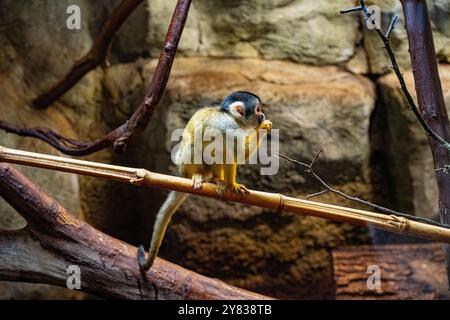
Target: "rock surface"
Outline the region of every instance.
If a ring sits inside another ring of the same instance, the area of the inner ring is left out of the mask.
[[[301,161],[308,161],[323,147],[323,153],[317,163],[317,171],[334,186],[348,193],[370,200],[382,194],[393,208],[428,216],[437,212],[436,192],[431,157],[425,137],[404,104],[393,75],[382,76],[377,82],[356,74],[380,75],[388,71],[389,63],[382,54],[379,41],[372,32],[362,31],[357,15],[339,16],[339,9],[354,5],[355,1],[270,0],[216,1],[199,0],[194,2],[167,90],[146,132],[132,142],[123,156],[114,155],[110,149],[85,157],[90,160],[146,168],[160,172],[176,173],[170,161],[170,134],[173,129],[182,127],[198,107],[219,103],[230,91],[241,89],[258,93],[266,104],[266,114],[280,130],[280,152]],[[138,58],[158,55],[176,0],[151,0],[140,6],[115,36],[110,57],[112,68],[100,67],[90,73],[56,103],[46,110],[34,110],[30,101],[51,86],[67,72],[75,61],[88,51],[103,21],[121,0],[92,2],[84,0],[30,2],[2,0],[0,7],[0,119],[24,126],[48,126],[66,136],[88,141],[98,138],[127,119],[142,98],[157,61]],[[182,265],[240,286],[278,297],[293,298],[332,298],[334,293],[330,251],[342,245],[367,243],[368,237],[365,229],[314,218],[275,213],[256,208],[204,199],[191,196],[174,217],[161,251],[162,256]],[[141,189],[86,177],[20,167],[23,172],[74,213],[107,233],[136,245],[149,240],[155,213],[163,201],[165,193],[151,189]],[[251,188],[283,193],[299,197],[322,190],[320,186],[293,164],[280,160],[279,172],[274,176],[260,176],[259,167],[245,166],[239,170],[239,180]],[[438,56],[441,61],[449,62],[449,0],[429,1]],[[43,286],[2,283],[0,287],[4,297],[74,298],[73,293]],[[60,154],[43,142],[0,133],[0,145],[53,154]],[[17,229],[25,223],[4,201],[0,199],[0,229]],[[406,39],[401,20],[392,41],[403,70],[409,68]],[[82,10],[82,29],[78,32],[65,30],[66,9],[69,4],[78,4]],[[374,178],[372,164],[375,151],[385,156],[389,170],[381,171],[381,182]],[[402,13],[395,1],[376,1],[384,10],[382,16],[385,25],[393,12]],[[448,65],[441,65],[441,76],[448,106],[450,104],[450,70]],[[315,200],[349,206],[358,207],[331,194],[324,194]],[[376,151],[371,135],[384,132]],[[377,101],[377,113],[386,115],[382,119],[372,116]],[[410,90],[414,92],[411,76],[407,73]]]
[[[215,1],[202,0],[194,2],[180,47],[180,53],[190,56],[236,57],[245,58],[284,59],[302,63],[321,65],[337,64],[346,66],[350,71],[360,74],[383,74],[390,70],[390,62],[387,55],[382,48],[382,42],[373,30],[369,30],[358,14],[340,15],[339,10],[356,5],[357,1],[293,0],[283,1],[277,0]],[[391,44],[403,69],[409,69],[408,41],[404,27],[403,13],[401,3],[395,0],[368,0],[367,5],[375,5],[381,8],[381,28],[386,31],[393,15],[399,15],[397,26],[391,36]],[[432,1],[428,0],[428,5],[432,23],[437,56],[441,62],[450,62],[450,0]],[[156,57],[159,52],[176,0],[152,0],[148,2],[149,14],[149,42],[151,55]]]
[[[350,60],[355,52],[354,47],[358,37],[358,20],[350,16],[340,16],[339,12],[343,4],[337,1],[317,0],[247,0],[243,1],[218,0],[214,1],[204,0],[194,1],[180,49],[186,55],[203,55],[217,57],[241,57],[248,58],[261,57],[267,59],[287,59],[302,63],[321,64],[336,64]],[[158,55],[176,0],[152,0],[148,2],[150,15],[149,22],[149,39],[152,55]],[[348,1],[351,7],[353,1]]]

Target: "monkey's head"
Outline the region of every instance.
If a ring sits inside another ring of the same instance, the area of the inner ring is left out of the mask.
[[[249,92],[243,91],[238,91],[232,93],[225,98],[221,104],[221,110],[229,113],[236,121],[240,126],[246,129],[255,128],[265,120],[265,116],[262,110],[262,104],[260,98],[254,94]]]

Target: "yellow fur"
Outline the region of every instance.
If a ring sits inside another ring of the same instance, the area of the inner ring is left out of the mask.
[[[237,149],[231,150],[226,150],[225,139],[222,147],[223,159],[222,164],[218,163],[206,164],[202,161],[198,164],[194,164],[194,143],[196,134],[204,135],[207,130],[219,130],[224,133],[226,129],[242,129],[247,130],[254,122],[247,123],[245,128],[241,125],[231,116],[218,108],[203,108],[196,112],[189,121],[184,129],[183,136],[177,156],[180,177],[181,176],[192,179],[192,188],[199,189],[204,181],[211,181],[217,184],[217,193],[220,197],[228,189],[243,196],[248,192],[247,187],[236,182],[237,168]],[[158,213],[156,218],[148,257],[145,260],[145,251],[141,245],[138,250],[138,258],[140,266],[143,270],[148,270],[152,265],[161,244],[166,229],[172,216],[187,196],[186,194],[177,192],[171,192]],[[249,158],[253,152],[256,152],[260,145],[262,138],[258,129],[265,129],[266,134],[272,127],[272,122],[265,120],[259,125],[252,126],[256,129],[252,134],[245,137],[245,161]],[[226,164],[225,158],[227,153],[232,153],[234,162],[231,164]],[[212,143],[202,139],[201,152]],[[257,147],[250,150],[251,145]]]

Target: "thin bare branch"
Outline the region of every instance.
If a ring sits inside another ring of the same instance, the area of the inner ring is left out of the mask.
[[[47,92],[37,97],[33,102],[33,106],[40,108],[46,108],[69,90],[87,73],[95,68],[102,63],[105,59],[112,40],[114,36],[123,23],[130,15],[144,0],[123,0],[117,8],[115,9],[102,26],[100,32],[94,41],[94,43],[90,51],[83,57],[75,63],[67,75],[57,83]]]
[[[392,32],[396,25],[396,24],[398,17],[396,14],[392,19],[388,29],[386,33],[386,37],[389,39]]]
[[[450,143],[432,129],[428,124],[423,117],[414,101],[414,100],[408,89],[403,75],[399,68],[395,55],[391,46],[389,36],[390,38],[391,33],[395,26],[398,17],[394,16],[386,33],[383,32],[374,19],[372,21],[374,28],[378,35],[384,43],[384,47],[391,61],[393,69],[399,81],[401,89],[409,107],[413,112],[420,124],[427,134],[446,149],[450,154]],[[370,19],[371,14],[364,0],[360,0],[360,6],[361,10],[356,10],[348,9],[352,11],[344,10],[340,12],[344,14],[349,12],[362,11],[366,19]]]
[[[301,166],[306,169],[304,171],[308,173],[326,189],[306,196],[307,199],[309,199],[323,194],[329,192],[336,194],[345,199],[359,203],[367,206],[377,210],[383,213],[404,217],[409,219],[426,223],[441,227],[450,229],[450,225],[445,225],[430,219],[410,215],[387,208],[357,197],[351,196],[339,190],[334,188],[330,185],[321,177],[314,171],[314,166],[319,156],[323,150],[320,150],[314,157],[309,165],[305,163],[291,158],[285,155],[277,153],[277,155],[286,160]]]
[[[358,12],[363,10],[361,6],[357,6],[357,7],[350,8],[341,10],[340,13],[341,14],[345,14],[354,12]]]
[[[331,191],[327,189],[320,191],[315,193],[306,195],[306,199],[310,199],[314,197],[319,196],[323,194],[325,194]]]

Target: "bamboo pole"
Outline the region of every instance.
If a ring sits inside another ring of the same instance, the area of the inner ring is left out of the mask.
[[[205,182],[200,190],[193,190],[191,180],[184,178],[161,174],[142,169],[119,166],[30,152],[2,147],[0,145],[0,161],[78,174],[87,175],[139,186],[153,187],[172,190],[215,198],[227,201],[238,202],[273,210],[278,213],[282,211],[317,217],[364,226],[372,226],[379,229],[400,234],[416,236],[446,243],[450,243],[450,229],[408,219],[400,216],[383,214],[357,209],[343,207],[290,197],[279,194],[251,190],[244,197],[227,190],[220,199],[216,193],[217,185]]]

